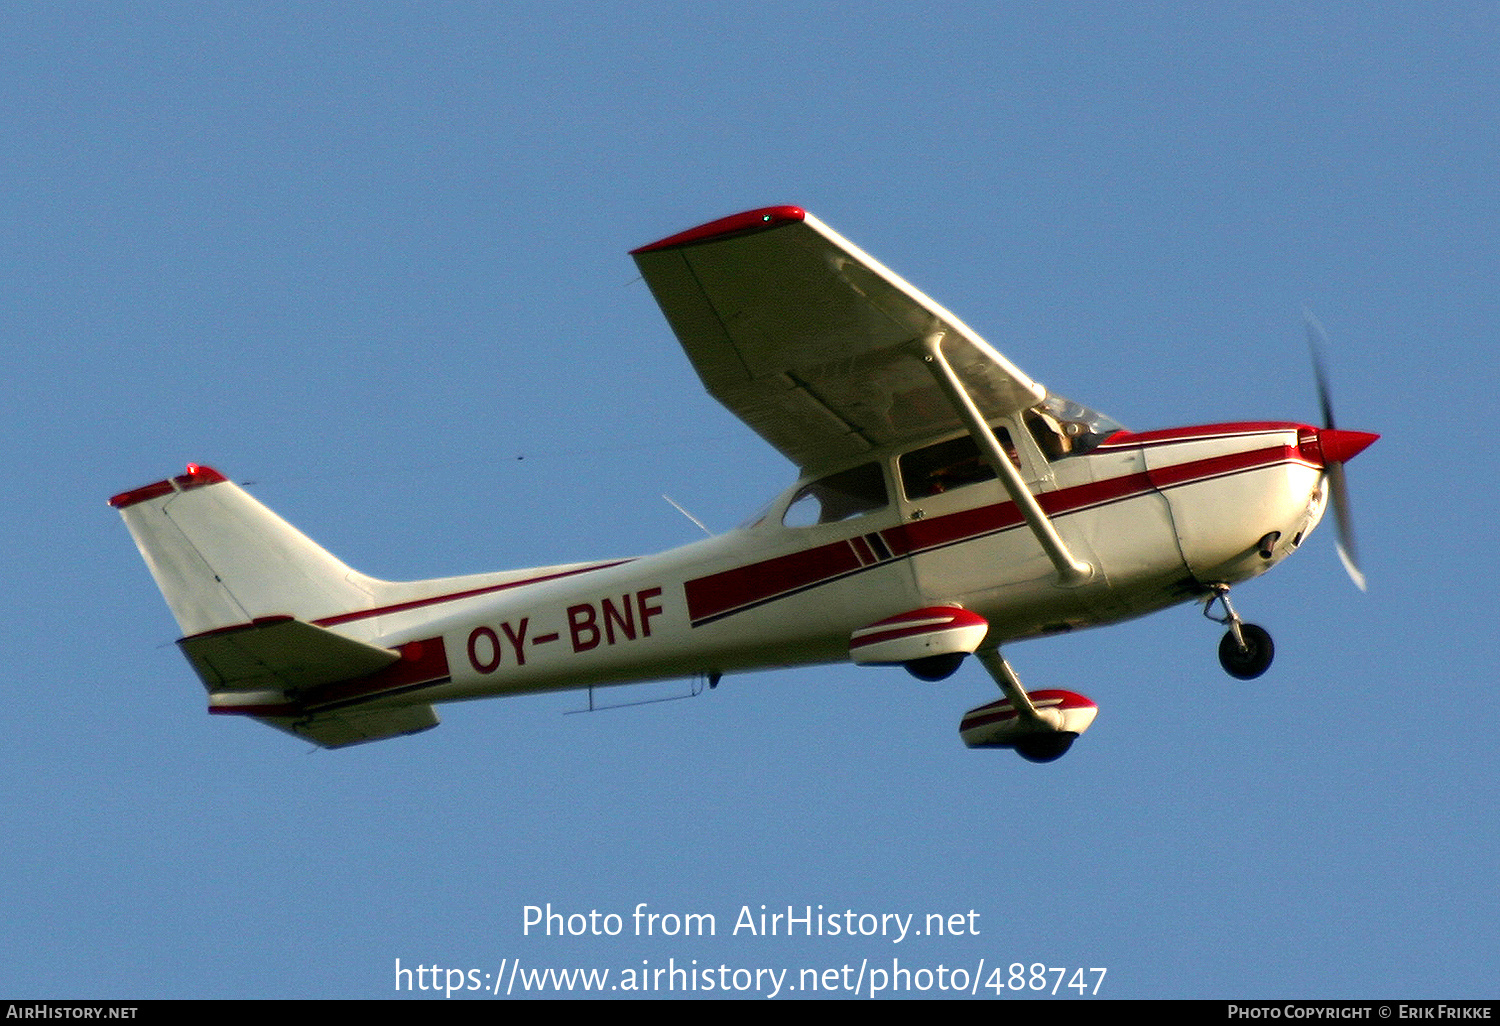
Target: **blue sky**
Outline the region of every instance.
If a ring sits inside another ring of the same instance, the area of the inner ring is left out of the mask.
[[[1500,13],[1490,4],[1023,4],[710,6],[651,2],[631,5],[30,4],[0,13],[0,343],[5,346],[4,616],[11,655],[0,838],[0,994],[9,997],[388,997],[401,965],[633,968],[687,963],[791,970],[857,965],[1106,967],[1105,997],[1495,997],[1498,936],[1494,663],[1487,656],[1496,373]],[[1324,530],[1295,559],[1235,593],[1240,611],[1276,635],[1277,665],[1251,685],[1225,678],[1213,656],[1220,632],[1189,606],[1109,630],[1019,645],[1007,653],[1029,686],[1082,689],[1102,706],[1097,724],[1063,761],[1046,768],[960,746],[958,717],[995,693],[977,665],[938,685],[852,666],[734,677],[696,700],[571,717],[581,693],[444,707],[442,727],[417,737],[328,754],[253,724],[208,717],[170,617],[106,497],[202,461],[221,469],[358,569],[397,579],[655,551],[696,537],[663,492],[721,531],[791,481],[793,469],[704,394],[626,254],[633,247],[743,208],[801,204],[940,301],[1033,377],[1134,427],[1318,416],[1300,318],[1305,304],[1327,327],[1339,422],[1385,436],[1349,468],[1370,593],[1348,585]],[[730,936],[740,908],[977,914],[978,936],[912,939]],[[525,906],[715,914],[714,938],[527,937]]]

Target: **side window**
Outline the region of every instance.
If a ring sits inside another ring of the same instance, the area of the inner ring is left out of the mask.
[[[993,480],[996,474],[980,453],[977,445],[971,436],[963,435],[953,439],[904,454],[899,461],[904,494],[908,500],[922,499],[974,483]],[[1014,465],[1020,466],[1019,459],[1007,430],[1001,427],[994,427],[994,433]]]
[[[878,463],[870,463],[819,479],[801,489],[788,507],[782,521],[787,527],[799,527],[837,522],[887,506],[888,498],[883,474]]]

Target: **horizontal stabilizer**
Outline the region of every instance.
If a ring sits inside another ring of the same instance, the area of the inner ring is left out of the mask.
[[[208,690],[270,688],[292,691],[373,674],[401,658],[397,651],[366,644],[287,616],[275,616],[184,638],[177,642]]]
[[[440,725],[432,704],[390,708],[350,709],[321,713],[308,717],[255,717],[261,722],[310,741],[322,747],[332,749],[421,732]]]
[[[397,651],[366,644],[287,616],[275,616],[182,639],[179,644],[209,691],[209,713],[246,716],[329,749],[420,732],[439,725],[432,704],[386,705],[423,688],[449,680],[447,662],[441,638],[406,642]]]

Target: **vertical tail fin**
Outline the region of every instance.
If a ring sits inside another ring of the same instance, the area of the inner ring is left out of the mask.
[[[381,582],[353,571],[214,469],[189,463],[185,474],[116,495],[108,501],[122,516],[185,636],[272,616],[290,616],[308,622],[373,605]]]

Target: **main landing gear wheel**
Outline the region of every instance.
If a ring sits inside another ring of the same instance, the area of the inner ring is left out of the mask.
[[[1079,735],[1072,732],[1060,731],[1028,735],[1016,741],[1014,746],[1017,753],[1024,759],[1033,763],[1049,763],[1062,757],[1069,749]]]
[[[944,680],[958,670],[968,653],[957,652],[923,657],[908,661],[904,664],[905,668],[912,676],[924,681],[933,682]]]
[[[1091,725],[1097,712],[1097,705],[1085,696],[1070,691],[1050,689],[1027,692],[999,648],[976,651],[975,656],[990,674],[1005,697],[968,711],[961,722],[960,735],[965,745],[971,748],[1010,748],[1031,763],[1050,763],[1062,757],[1081,733]]]
[[[1274,645],[1268,632],[1256,624],[1240,623],[1239,628],[1240,640],[1233,629],[1226,632],[1219,646],[1219,659],[1225,671],[1230,675],[1241,680],[1252,680],[1262,675],[1270,667],[1274,654]]]

